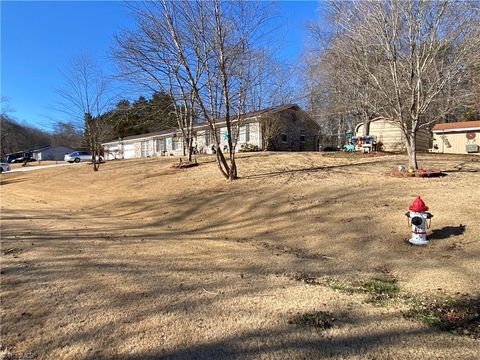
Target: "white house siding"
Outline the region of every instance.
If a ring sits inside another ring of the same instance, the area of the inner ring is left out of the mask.
[[[111,145],[109,146],[104,146],[104,156],[105,160],[110,160],[119,159],[120,157],[120,152],[121,150],[119,146],[117,145]]]
[[[261,139],[260,126],[258,122],[250,122],[240,126],[240,131],[237,143],[236,150],[237,152],[240,148],[244,144],[257,145],[261,150]],[[213,135],[209,129],[203,129],[197,131],[196,136],[194,143],[200,153],[205,153],[209,154],[213,153],[212,148],[212,144],[214,144],[214,140]],[[218,127],[217,130],[219,134],[220,138],[220,146],[222,150],[228,147],[227,127]],[[208,133],[211,141],[207,144],[205,135]],[[249,132],[248,141],[246,140],[247,136],[246,131],[248,125]]]
[[[206,140],[206,136],[207,132],[209,135],[209,130],[205,129],[203,130],[198,130],[194,139],[194,145],[193,143],[194,148],[196,146],[197,150],[201,153],[211,153],[211,145],[213,141],[213,138],[209,136],[211,142],[207,144]]]
[[[248,144],[256,145],[260,150],[262,147],[262,140],[261,127],[259,122],[253,122],[249,124],[250,130],[250,138],[248,142]]]
[[[182,156],[183,154],[183,141],[182,137],[178,136],[174,137],[172,136],[168,136],[170,137],[166,137],[166,151],[165,155],[168,156]],[[176,147],[177,148],[173,149],[173,145],[176,140]]]
[[[162,156],[183,156],[183,141],[181,135],[171,136],[165,135],[148,138],[139,138],[124,142],[123,146],[119,143],[110,143],[104,144],[106,154],[106,159],[110,160],[123,158],[127,159],[138,158],[142,158],[142,142],[147,142],[147,152],[145,157]],[[259,121],[250,121],[240,126],[240,131],[236,148],[236,152],[240,150],[241,146],[247,144],[257,146],[260,151],[262,148],[262,139],[261,126]],[[195,133],[193,144],[199,153],[209,154],[213,154],[212,146],[215,142],[213,135],[210,129],[201,128],[193,132]],[[228,148],[227,128],[225,126],[216,128],[220,138],[220,146],[222,150]],[[165,139],[165,151],[156,148],[156,139]],[[173,144],[175,138],[177,142],[177,147],[174,151]],[[207,144],[205,135],[209,134],[209,142]],[[246,131],[248,126],[248,142]]]

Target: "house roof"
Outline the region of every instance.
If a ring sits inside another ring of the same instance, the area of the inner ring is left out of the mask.
[[[50,145],[45,145],[40,147],[27,149],[18,151],[12,153],[6,154],[6,156],[13,155],[28,153],[37,152],[45,149],[51,147]]]
[[[435,132],[455,132],[472,131],[476,131],[480,130],[480,121],[467,121],[463,122],[459,122],[445,123],[437,124],[433,127],[432,131]]]
[[[153,132],[144,134],[134,135],[125,137],[121,140],[125,141],[143,138],[148,137],[156,136],[174,133],[175,132],[177,132],[177,129],[173,128],[170,128],[170,129]],[[109,142],[118,142],[118,140],[114,140]]]
[[[286,110],[293,108],[299,111],[300,107],[296,104],[286,104],[275,107],[271,107],[256,111],[245,113],[241,115],[244,119],[249,119],[254,118],[261,115],[267,114],[271,114]],[[122,141],[127,141],[145,138],[150,138],[156,136],[167,135],[180,132],[181,131],[175,128],[170,129],[137,135],[130,136],[122,138]],[[206,129],[210,126],[205,121],[204,123],[198,124],[193,127],[197,130],[202,129]],[[216,121],[216,125],[221,125],[225,123],[224,118],[221,118]],[[118,143],[118,139],[103,143],[101,145],[116,143]],[[238,116],[232,116],[232,120],[233,122],[237,121]]]
[[[301,108],[295,104],[285,104],[275,107],[271,107],[256,111],[249,112],[239,115],[245,120],[254,118],[266,114],[272,114],[293,108],[298,110]],[[208,122],[204,122],[195,126],[194,125],[194,129],[199,129],[208,128]],[[226,123],[225,118],[215,119],[215,125],[221,125]],[[231,121],[236,122],[239,116],[235,115],[236,116],[231,116]]]
[[[36,148],[32,150],[29,151],[32,152],[39,152],[50,149],[55,148],[60,148],[58,147],[65,148],[72,150],[76,150],[68,146],[60,145],[46,145],[48,146],[39,147],[41,148]]]
[[[245,113],[241,115],[242,117],[246,118],[250,118],[259,116],[268,113],[274,113],[290,109],[290,108],[294,108],[299,111],[300,107],[296,104],[283,104],[285,105],[280,105],[275,107],[271,107],[256,111]],[[231,118],[236,121],[237,117],[237,115]],[[219,119],[220,120],[224,121],[225,120]]]

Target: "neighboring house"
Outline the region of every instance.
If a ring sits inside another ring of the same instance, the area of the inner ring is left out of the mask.
[[[63,161],[66,154],[69,154],[75,151],[75,149],[69,147],[61,146],[46,146],[41,148],[29,151],[31,152],[33,158],[39,161],[44,161],[48,160],[53,161]]]
[[[473,154],[480,155],[480,121],[469,121],[465,122],[458,122],[437,124],[432,128],[433,136],[433,146],[431,151],[437,153],[468,154]]]
[[[246,147],[282,151],[317,151],[319,126],[306,113],[302,111],[298,105],[291,104],[249,113],[242,115],[236,151]],[[106,160],[139,158],[156,156],[183,155],[183,141],[181,131],[176,128],[162,131],[139,135],[131,136],[108,142],[103,144]],[[194,135],[193,147],[197,153],[206,153],[210,154],[214,152],[214,135],[207,123],[194,126]],[[225,122],[220,119],[216,122],[217,132],[220,142],[220,147],[224,150],[228,148],[228,140]],[[236,125],[237,119],[233,118],[232,123]]]
[[[405,142],[405,136],[398,123],[383,119],[377,119],[370,122],[369,131],[369,135],[374,137],[377,144],[377,149],[384,151],[406,151]],[[429,130],[421,129],[417,131],[416,149],[419,151],[428,151],[431,146],[431,134]],[[355,136],[359,137],[363,136],[364,128],[363,122],[355,127]]]

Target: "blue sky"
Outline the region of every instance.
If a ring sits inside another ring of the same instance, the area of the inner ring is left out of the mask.
[[[64,115],[55,110],[59,100],[55,90],[62,85],[63,80],[61,71],[81,50],[94,56],[101,64],[106,73],[114,71],[114,65],[109,54],[113,41],[113,35],[123,28],[133,26],[133,22],[126,4],[120,1],[53,1],[49,2],[39,1],[28,2],[24,1],[5,1],[1,0],[1,96],[9,98],[9,106],[15,111],[10,114],[18,120],[48,130],[55,121],[67,120]],[[302,50],[307,36],[305,25],[308,21],[314,21],[319,18],[319,3],[315,1],[286,1],[277,3],[282,28],[279,34],[285,47],[280,53],[284,61],[290,63],[294,63]],[[143,94],[130,94],[136,96]]]

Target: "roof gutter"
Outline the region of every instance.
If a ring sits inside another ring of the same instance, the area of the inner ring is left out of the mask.
[[[462,128],[444,129],[432,129],[432,132],[435,133],[453,132],[457,132],[474,131],[480,131],[480,127],[471,127],[469,128]]]

